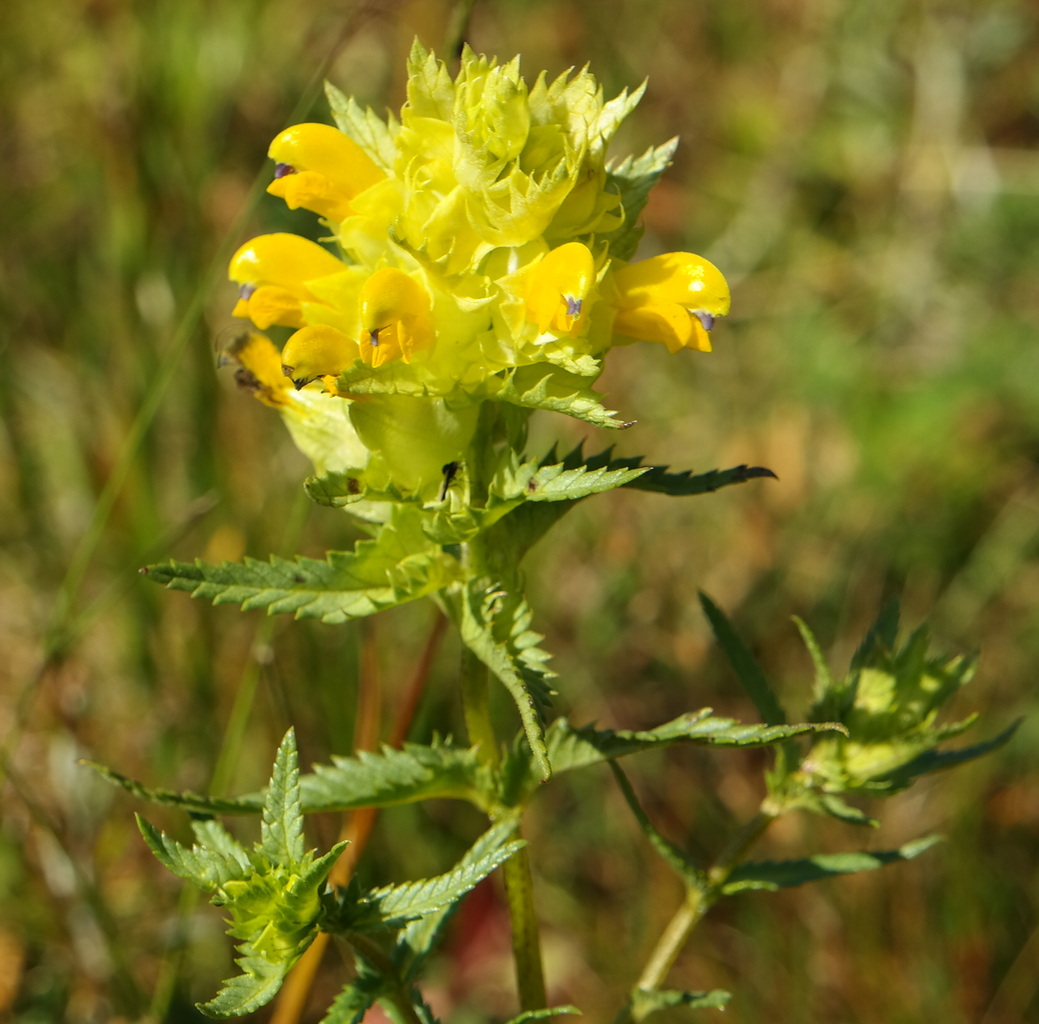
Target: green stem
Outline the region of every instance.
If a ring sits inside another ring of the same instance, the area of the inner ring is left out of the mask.
[[[398,974],[391,957],[375,942],[368,936],[350,931],[342,936],[354,949],[357,954],[369,962],[384,979],[393,979],[393,988],[380,996],[380,1002],[384,1000],[388,1005],[383,1007],[389,1017],[399,1024],[423,1024],[410,998],[407,984]]]
[[[533,886],[528,852],[524,846],[502,866],[510,925],[520,1007],[522,1011],[542,1009],[547,1005],[543,973],[538,922],[533,900]],[[501,760],[490,714],[488,669],[468,648],[463,647],[461,666],[462,699],[467,732],[470,744],[477,745],[481,761],[497,769]]]
[[[720,897],[722,887],[753,845],[781,812],[770,800],[766,800],[756,815],[737,832],[707,873],[707,885],[701,886],[689,885],[683,902],[667,925],[651,954],[626,1004],[617,1017],[615,1024],[630,1024],[641,1020],[645,1014],[636,1010],[634,997],[640,990],[653,991],[662,987],[675,961],[694,929],[709,909]]]
[[[533,886],[528,851],[524,846],[502,866],[512,937],[512,945],[521,1011],[539,1010],[548,1006],[543,973],[538,922],[533,901]]]

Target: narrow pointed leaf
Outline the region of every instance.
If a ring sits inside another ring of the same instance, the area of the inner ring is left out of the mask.
[[[180,792],[159,788],[148,787],[96,762],[84,761],[83,763],[91,767],[109,782],[120,787],[138,798],[154,803],[178,808],[185,811],[210,815],[256,813],[263,809],[263,793],[235,798],[209,797],[189,791]]]
[[[985,755],[1001,747],[1011,739],[1021,724],[1020,719],[989,740],[959,750],[940,751],[933,748],[924,752],[900,768],[893,776],[893,784],[899,788],[903,788],[922,775],[950,769]],[[955,735],[959,731],[958,726],[965,723],[957,723],[951,734]],[[973,719],[969,719],[965,724],[970,724]]]
[[[723,894],[728,895],[749,889],[770,890],[797,886],[837,876],[875,870],[888,865],[911,860],[943,840],[942,836],[932,835],[914,841],[894,850],[867,852],[853,852],[818,856],[788,861],[745,863],[735,869],[722,889]]]
[[[725,615],[705,594],[700,593],[700,601],[717,640],[743,686],[754,703],[763,721],[770,726],[786,723],[786,716],[770,684],[754,658],[733,629]]]
[[[624,774],[614,761],[610,761],[609,765],[626,801],[640,828],[653,848],[688,886],[701,887],[705,880],[702,872],[684,852],[664,837],[650,821],[640,805],[632,787]]]

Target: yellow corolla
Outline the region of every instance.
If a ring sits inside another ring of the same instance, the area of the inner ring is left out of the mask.
[[[352,213],[351,200],[386,176],[355,142],[333,126],[319,123],[305,123],[285,129],[271,143],[268,154],[275,162],[275,180],[266,188],[269,193],[284,199],[290,209],[305,208],[338,224]]]
[[[572,242],[558,247],[545,254],[531,271],[525,291],[526,318],[536,324],[540,334],[551,332],[559,336],[572,335],[576,332],[585,313],[584,303],[595,280],[594,260],[591,251],[582,243]]]
[[[689,253],[676,252],[663,254],[625,267],[614,274],[614,282],[619,296],[613,301],[617,311],[614,326],[615,333],[631,338],[662,343],[673,353],[685,347],[707,352],[712,351],[708,333],[712,329],[716,317],[727,315],[730,305],[729,288],[721,272],[707,260]]]
[[[297,390],[314,380],[321,378],[335,378],[359,357],[359,349],[357,343],[336,328],[321,324],[305,326],[291,336],[283,349],[281,359],[281,371],[285,378],[289,378]],[[333,381],[327,381],[326,390],[334,390]]]
[[[264,329],[272,325],[299,327],[304,325],[303,304],[319,301],[307,287],[307,282],[343,272],[345,265],[323,247],[298,235],[287,233],[274,233],[256,237],[241,247],[232,258],[229,265],[229,278],[240,286],[239,299],[233,311],[233,316],[251,319],[257,327]]]
[[[367,364],[377,367],[397,358],[409,363],[415,351],[431,348],[435,339],[429,295],[415,279],[399,269],[385,267],[376,271],[362,286],[360,294],[360,315],[363,334],[360,344],[360,356]]]

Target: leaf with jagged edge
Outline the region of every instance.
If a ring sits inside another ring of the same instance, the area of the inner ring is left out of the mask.
[[[510,370],[486,380],[479,393],[484,397],[507,402],[526,408],[551,410],[599,427],[622,430],[632,424],[616,418],[617,414],[601,405],[601,397],[587,384],[587,379],[566,370],[544,364],[532,364]]]
[[[385,983],[381,975],[369,971],[359,971],[357,979],[346,985],[333,1002],[322,1019],[321,1024],[354,1024],[362,1019],[365,1013],[385,991]]]
[[[242,878],[252,869],[245,848],[238,847],[245,856],[245,863],[231,851],[234,840],[225,832],[217,849],[210,848],[196,844],[189,849],[153,826],[138,814],[137,824],[146,843],[158,860],[172,873],[206,891],[211,892],[229,881]]]
[[[760,890],[771,891],[805,884],[842,875],[864,872],[913,859],[943,840],[941,835],[931,835],[913,841],[893,850],[879,851],[864,851],[820,855],[795,860],[745,863],[735,868],[722,888],[722,894],[729,895],[746,890]]]
[[[480,763],[474,751],[434,738],[432,745],[407,744],[401,749],[384,747],[378,752],[361,751],[351,757],[333,757],[331,765],[314,765],[314,772],[300,775],[301,806],[304,814],[322,811],[342,811],[364,807],[390,807],[435,798],[461,799],[482,807],[489,807],[493,786],[488,772]],[[191,792],[181,792],[147,787],[98,764],[85,761],[103,777],[141,799],[198,814],[254,814],[262,811],[266,793],[262,792],[233,797],[209,797]]]
[[[301,776],[302,805],[305,812],[326,811],[342,811],[364,807],[390,807],[432,798],[462,799],[483,807],[488,805],[490,783],[487,769],[482,766],[474,750],[435,739],[432,745],[405,744],[402,750],[384,747],[378,752],[360,751],[350,757],[333,757],[331,765],[315,765],[313,773]]]
[[[298,764],[293,730],[289,730],[281,743],[263,805],[260,842],[249,852],[213,821],[195,824],[196,845],[190,850],[139,818],[142,834],[155,855],[168,869],[212,894],[212,901],[230,914],[230,933],[238,942],[238,965],[244,973],[226,981],[217,996],[199,1009],[214,1017],[242,1016],[267,1003],[277,991],[286,973],[299,959],[315,938],[324,910],[320,897],[330,870],[347,843],[339,843],[319,859],[303,849]]]
[[[731,747],[761,747],[783,742],[797,736],[817,732],[840,730],[841,726],[830,723],[800,723],[769,726],[755,723],[747,724],[729,718],[713,717],[710,707],[678,717],[653,729],[636,731],[597,729],[593,726],[572,727],[565,717],[555,719],[545,733],[548,754],[555,772],[569,771],[651,749],[683,743]]]
[[[192,813],[213,815],[222,814],[254,814],[263,810],[263,793],[234,798],[210,797],[188,791],[179,792],[161,788],[148,787],[105,766],[91,761],[83,761],[82,763],[94,769],[107,781],[120,787],[132,795],[152,803],[174,807]]]
[[[199,1010],[212,1018],[225,1019],[244,1016],[257,1010],[271,1001],[280,989],[286,975],[296,961],[273,963],[262,956],[254,955],[249,944],[245,943],[239,947],[243,955],[235,959],[235,963],[241,970],[240,974],[224,981],[218,994],[210,1001],[196,1005]]]
[[[630,1002],[633,1013],[633,1019],[641,1021],[653,1013],[678,1007],[690,1009],[723,1009],[731,999],[731,994],[724,990],[712,990],[708,992],[695,992],[672,990],[638,988],[632,994]]]
[[[752,479],[775,476],[771,471],[761,467],[741,466],[694,475],[689,472],[668,473],[663,466],[644,466],[640,457],[613,457],[612,447],[585,459],[578,447],[563,458],[564,470],[580,472],[572,479],[575,486],[596,482],[602,485],[587,493],[619,486],[680,497],[711,493],[723,487],[747,482]],[[533,545],[586,495],[576,495],[571,499],[554,494],[546,499],[520,502],[500,522],[494,523],[488,536],[488,546],[504,553],[514,562],[518,562]],[[503,478],[501,484],[522,482],[521,470],[533,478],[535,471],[529,463],[516,468],[512,481]],[[538,467],[553,465],[554,453],[550,452]],[[623,480],[621,474],[632,474]]]
[[[625,485],[629,488],[680,497],[693,496],[714,492],[725,487],[744,483],[754,479],[770,478],[775,479],[776,475],[768,468],[742,464],[726,470],[713,470],[698,474],[687,471],[668,473],[665,466],[651,466],[648,472]]]
[[[638,220],[652,187],[670,164],[679,140],[676,136],[659,146],[650,148],[638,158],[628,157],[618,164],[608,164],[606,170],[607,175],[606,188],[619,193],[624,214],[624,221],[621,226],[602,237],[608,242],[611,257],[629,261],[635,253],[643,232]]]
[[[324,560],[301,558],[291,561],[274,557],[268,562],[247,558],[244,563],[170,563],[149,567],[147,574],[170,589],[187,591],[194,597],[211,599],[214,604],[237,603],[245,610],[265,608],[269,614],[292,612],[296,618],[317,618],[328,624],[340,624],[433,593],[460,576],[459,562],[423,535],[419,509],[403,507],[396,510],[392,521],[381,529],[375,539],[359,541],[352,552],[330,552]]]
[[[450,871],[432,878],[381,887],[367,891],[353,904],[344,908],[340,923],[345,930],[364,932],[390,927],[401,928],[413,921],[445,912],[524,845],[523,841],[515,839],[516,821],[508,820],[495,823],[480,836],[469,850]]]
[[[392,173],[397,152],[394,137],[399,126],[391,113],[385,121],[369,108],[363,108],[351,97],[346,95],[330,83],[325,82],[325,91],[334,119],[339,129],[353,141],[386,173]]]
[[[549,681],[556,675],[545,665],[550,656],[538,646],[542,636],[529,629],[532,612],[524,597],[483,580],[475,580],[451,595],[445,604],[459,629],[463,643],[505,685],[517,707],[534,761],[542,778],[546,780],[552,775],[544,740],[543,711],[549,704],[553,690]]]
[[[407,923],[400,931],[393,952],[394,963],[403,977],[410,980],[416,977],[422,965],[434,949],[446,925],[460,905],[460,898],[439,910]],[[509,836],[508,826],[500,825],[484,832],[463,856],[453,870],[457,872],[470,872],[498,847],[502,840],[502,835]],[[503,829],[501,835],[494,830],[499,828]]]
[[[290,728],[278,750],[261,817],[261,837],[258,850],[272,865],[295,865],[301,863],[304,857],[303,820],[298,759],[294,731]]]
[[[501,466],[491,482],[488,506],[493,509],[498,502],[534,501],[540,502],[577,501],[589,496],[628,485],[652,468],[638,465],[636,460],[615,460],[624,464],[611,463],[608,457],[594,456],[588,459],[583,456],[583,441],[560,460],[555,446],[539,461],[515,461]]]

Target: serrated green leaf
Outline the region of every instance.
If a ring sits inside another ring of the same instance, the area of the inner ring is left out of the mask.
[[[437,877],[371,890],[357,903],[358,918],[353,924],[354,928],[362,927],[367,921],[398,928],[411,921],[444,912],[523,846],[523,842],[511,838],[515,832],[515,823],[499,822],[486,831],[452,870]]]
[[[234,798],[208,797],[188,791],[178,792],[160,788],[148,787],[107,767],[91,761],[82,761],[99,773],[104,779],[137,797],[153,803],[175,807],[185,811],[203,814],[240,814],[261,812],[263,804],[263,794],[257,794]]]
[[[305,812],[326,811],[341,811],[363,807],[389,807],[434,798],[450,798],[467,800],[479,806],[486,806],[485,789],[490,785],[473,749],[452,746],[449,742],[436,741],[430,746],[407,744],[400,750],[384,746],[379,752],[360,751],[351,757],[334,757],[331,765],[315,765],[313,773],[301,776],[302,804]]]
[[[295,562],[273,557],[268,563],[249,558],[242,564],[170,563],[148,568],[149,577],[171,589],[188,591],[193,597],[210,599],[214,604],[239,603],[245,610],[264,608],[270,613],[293,613],[296,618],[315,617],[328,624],[341,624],[437,591],[460,575],[458,562],[426,538],[421,529],[421,515],[418,509],[402,508],[396,511],[394,521],[384,526],[375,539],[358,541],[353,552],[330,552],[324,561],[300,557]]]
[[[772,726],[740,723],[732,719],[712,716],[710,708],[680,716],[651,730],[631,731],[598,730],[594,726],[574,727],[564,718],[555,719],[547,731],[546,738],[548,754],[555,772],[569,771],[647,750],[683,742],[730,747],[750,747],[771,745],[808,733],[830,731],[841,728],[831,723],[801,723]]]
[[[837,876],[875,870],[888,865],[911,860],[943,840],[942,836],[932,835],[906,844],[894,850],[880,851],[866,851],[817,856],[789,861],[745,863],[737,867],[730,875],[722,890],[725,895],[752,889],[768,891],[801,885]]]
[[[345,986],[335,999],[322,1019],[321,1024],[360,1024],[364,1014],[376,1001],[384,990],[381,976],[370,973],[360,975],[356,981]]]
[[[248,851],[218,822],[210,818],[196,818],[190,823],[198,846],[208,851],[212,851],[224,857],[230,862],[238,865],[240,872],[236,877],[241,877],[251,870],[251,861]]]
[[[652,990],[639,988],[634,992],[631,1001],[635,1019],[641,1021],[651,1014],[662,1010],[679,1007],[691,1009],[723,1009],[731,999],[731,994],[723,990],[712,990],[708,992],[694,992],[656,989]]]
[[[251,1013],[270,1002],[279,990],[289,969],[294,965],[295,961],[273,963],[261,956],[252,955],[247,944],[240,947],[244,955],[234,961],[243,973],[225,981],[217,995],[207,1003],[197,1004],[197,1008],[208,1016],[218,1019],[238,1017]]]
[[[542,712],[553,692],[549,680],[555,676],[546,666],[549,655],[538,647],[541,636],[529,629],[531,610],[522,595],[512,594],[480,581],[472,581],[448,605],[464,643],[476,656],[505,686],[516,704],[535,763],[542,778],[550,778],[551,770],[545,747]]]
[[[668,474],[665,466],[651,466],[648,472],[625,485],[630,488],[681,497],[711,493],[725,487],[745,483],[752,479],[777,478],[768,468],[740,465],[726,470],[713,470],[696,475],[689,471]]]
[[[172,873],[194,884],[205,892],[213,892],[225,883],[243,877],[249,870],[248,862],[244,867],[236,855],[196,846],[187,848],[137,815],[137,824],[146,843],[158,860]]]
[[[575,1006],[568,1004],[558,1006],[526,1011],[508,1021],[507,1024],[525,1024],[530,1021],[545,1020],[564,1015],[582,1015],[580,1010]]]
[[[600,397],[588,384],[587,378],[564,369],[540,363],[509,370],[484,382],[480,392],[482,396],[532,409],[543,409],[559,412],[599,427],[614,429],[622,429],[632,424],[616,419],[616,413],[608,410],[601,404]]]
[[[385,172],[391,173],[396,159],[396,148],[394,136],[398,126],[391,113],[385,121],[368,108],[363,108],[351,97],[346,95],[326,81],[325,92],[335,121],[340,130],[350,138]]]
[[[273,864],[286,866],[299,864],[303,859],[304,847],[298,759],[294,730],[290,728],[279,746],[261,817],[261,837],[259,850]]]
[[[770,684],[754,658],[733,629],[726,616],[706,595],[700,592],[700,601],[716,639],[729,661],[742,685],[751,698],[764,722],[769,725],[781,725],[788,720]]]
[[[613,232],[603,237],[608,240],[611,257],[629,261],[635,253],[642,233],[638,218],[646,202],[650,190],[670,163],[679,141],[676,137],[657,147],[651,148],[637,158],[628,157],[618,164],[607,166],[607,188],[619,192],[624,216],[624,223]]]

